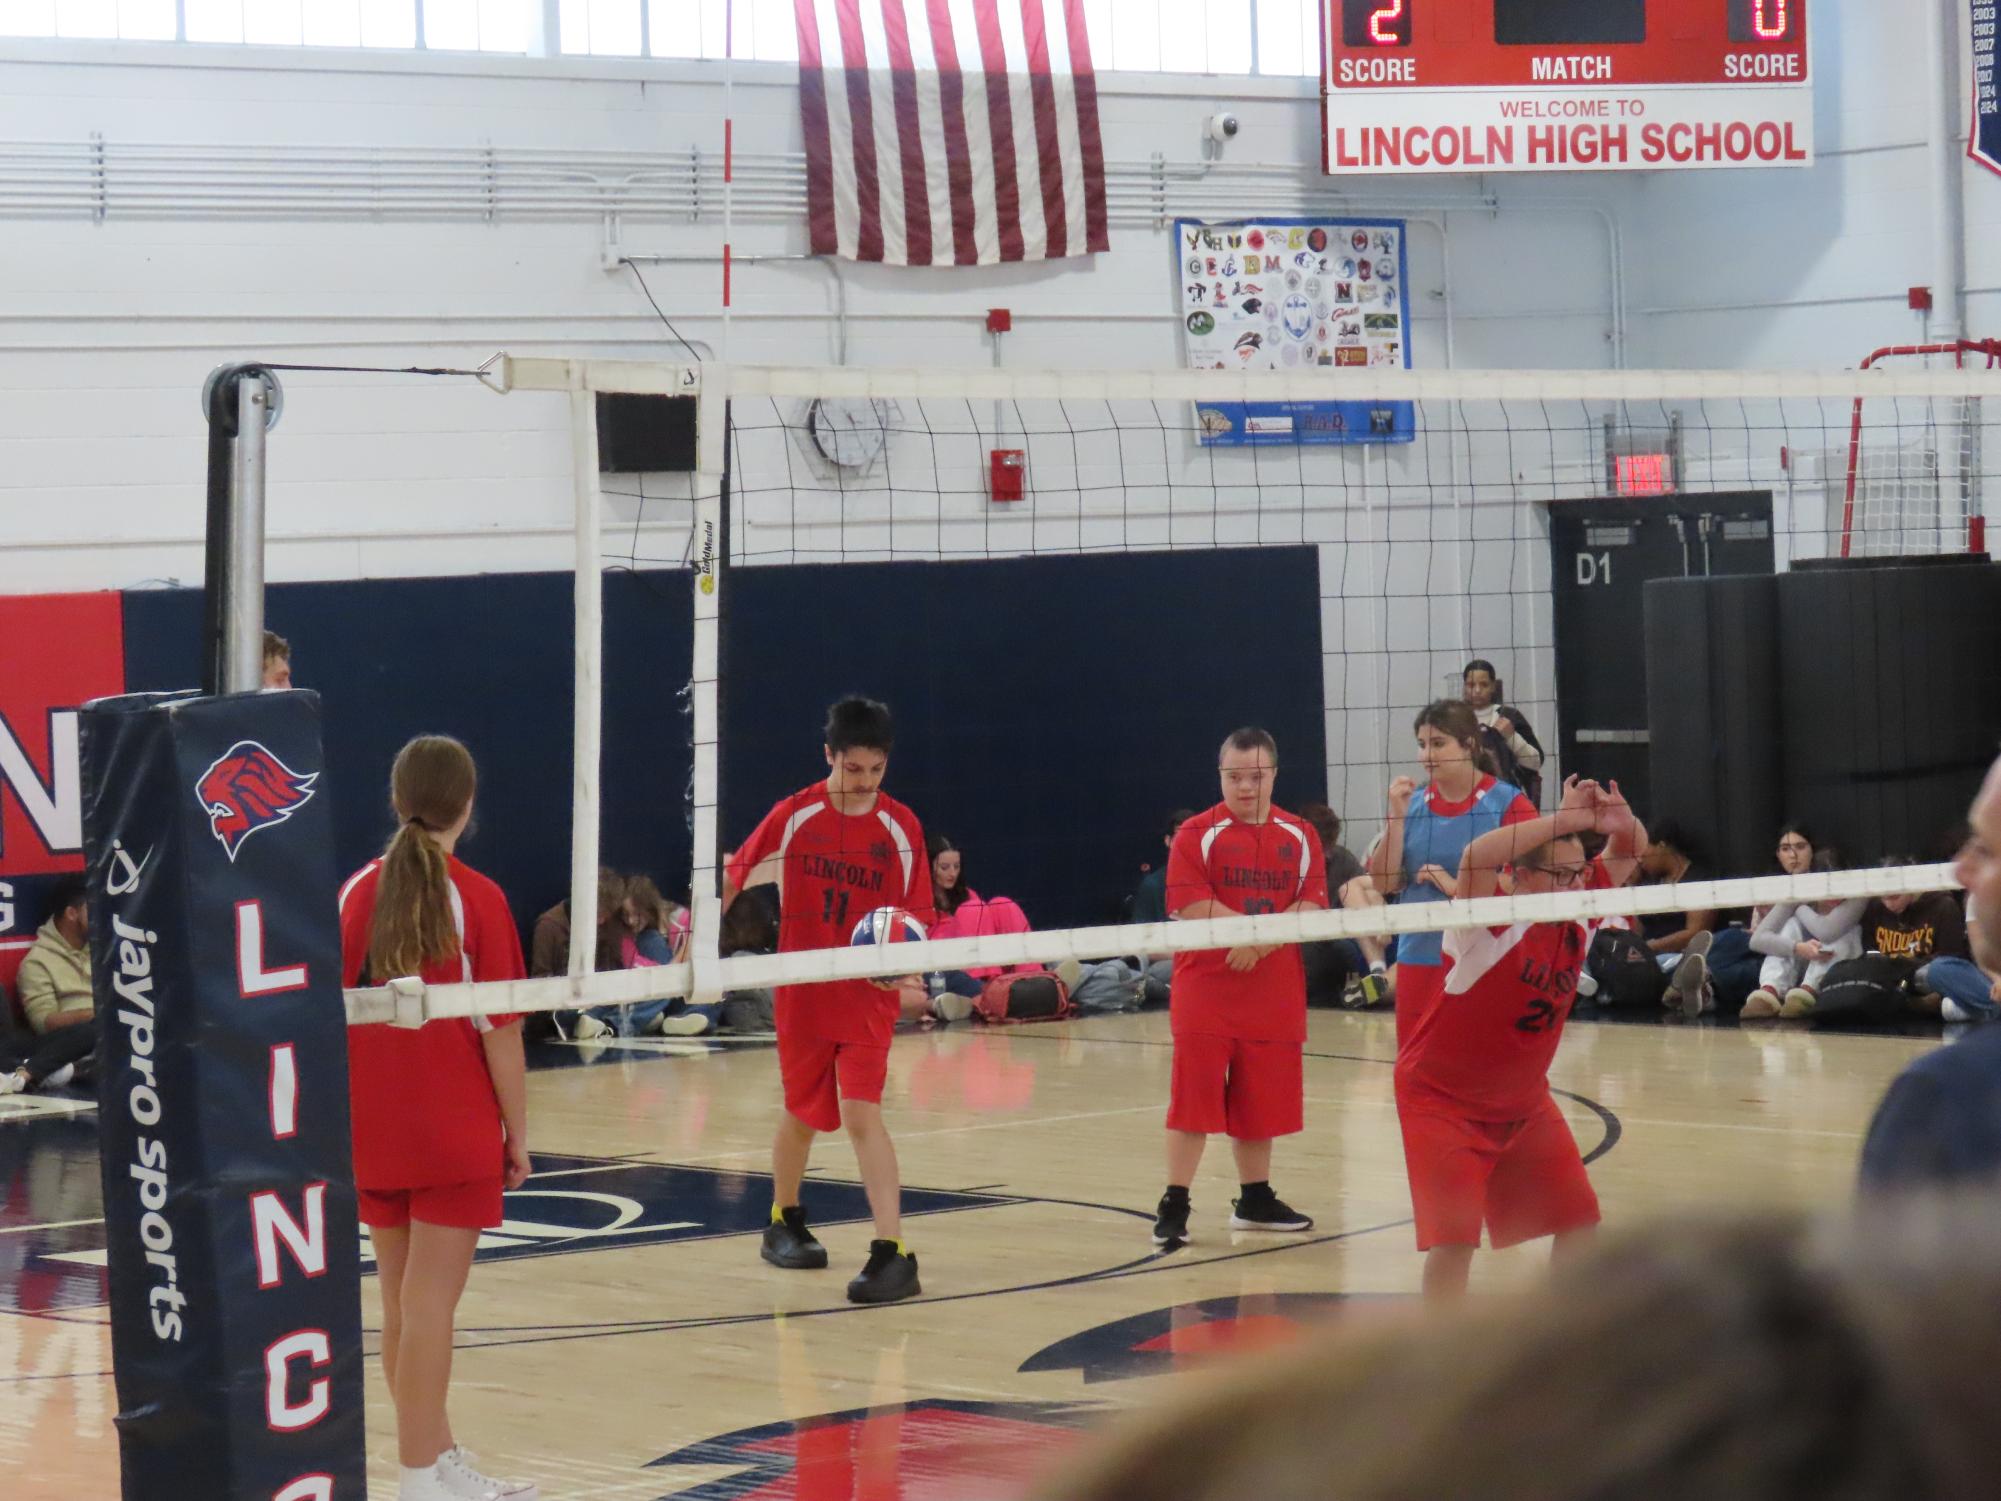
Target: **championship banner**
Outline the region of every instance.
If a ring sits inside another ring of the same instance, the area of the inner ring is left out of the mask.
[[[1307,368],[1411,368],[1405,221],[1382,219],[1261,218],[1240,223],[1177,220],[1174,247],[1188,368],[1268,371]],[[1410,402],[1329,399],[1309,402],[1215,403],[1198,407],[1202,445],[1405,443],[1414,441],[1414,408]],[[1329,391],[1339,390],[1339,376],[1330,375]]]
[[[111,1323],[124,1501],[366,1501],[358,1236],[349,1155],[345,1025],[334,895],[337,886],[316,694],[292,692],[228,696],[136,695],[94,701],[81,714],[83,823],[91,894],[91,962],[100,1037],[99,1103]]]
[[[1991,170],[2001,174],[2001,88],[1997,87],[1996,58],[1997,21],[2001,19],[2001,0],[1970,0],[1970,15],[1974,105],[1972,126],[1968,144],[1968,156]]]

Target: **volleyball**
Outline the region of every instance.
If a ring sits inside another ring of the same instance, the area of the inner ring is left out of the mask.
[[[922,941],[926,936],[925,926],[906,910],[891,905],[871,910],[856,923],[851,935],[851,946]]]

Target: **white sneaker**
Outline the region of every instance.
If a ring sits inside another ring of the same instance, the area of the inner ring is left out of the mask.
[[[584,1013],[579,1015],[573,1033],[575,1040],[582,1042],[596,1041],[613,1035],[615,1030],[612,1026],[600,1018]]]
[[[442,1454],[437,1462],[436,1471],[449,1496],[465,1501],[539,1501],[539,1487],[531,1482],[491,1477],[476,1469],[475,1456],[461,1445]]]
[[[424,1469],[404,1469],[397,1494],[397,1501],[463,1501],[464,1493],[451,1488],[444,1478],[442,1461]]]
[[[62,1087],[70,1083],[75,1075],[75,1064],[65,1064],[48,1075],[42,1082],[42,1087]]]
[[[710,1029],[710,1018],[704,1013],[685,1011],[672,1014],[662,1013],[656,1022],[661,1035],[671,1037],[701,1035]]]
[[[972,999],[946,990],[933,999],[930,1006],[931,1014],[940,1022],[951,1023],[964,1021],[972,1015],[974,1008]]]
[[[24,1070],[0,1074],[0,1097],[27,1092],[30,1086]]]
[[[1969,1022],[1973,1018],[1955,1001],[1949,997],[1942,997],[1941,1002],[1940,1013],[1943,1020],[1947,1022]]]

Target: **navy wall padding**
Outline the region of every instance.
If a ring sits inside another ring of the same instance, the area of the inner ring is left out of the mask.
[[[1946,859],[2001,736],[2001,566],[1972,560],[1959,565],[1885,566],[1796,571],[1779,580],[1781,698],[1792,812],[1855,864],[1872,864],[1887,853]]]
[[[966,852],[966,879],[985,896],[1013,895],[1040,929],[1119,919],[1142,861],[1159,859],[1162,819],[1177,805],[1201,809],[1219,800],[1215,757],[1224,735],[1245,722],[1265,725],[1280,745],[1279,803],[1290,806],[1326,797],[1318,557],[1312,546],[982,560],[936,564],[846,564],[734,570],[728,581],[724,837],[739,842],[778,798],[825,774],[821,735],[824,706],[845,692],[884,699],[898,716],[898,741],[885,787],[915,811],[928,832],[945,833]]]
[[[1777,826],[1786,815],[1781,770],[1780,704],[1777,683],[1777,577],[1767,575],[1650,580],[1643,586],[1651,805],[1642,815],[1657,822],[1671,817],[1695,846],[1692,852],[1713,875],[1753,873],[1771,864]]]
[[[723,838],[733,846],[778,797],[825,773],[820,734],[826,704],[849,690],[886,699],[900,719],[888,789],[967,850],[969,880],[986,895],[1014,895],[1041,928],[1116,919],[1143,862],[1159,858],[1160,821],[1173,806],[1206,807],[1218,799],[1214,757],[1223,735],[1245,721],[1265,724],[1281,745],[1280,802],[1292,806],[1326,796],[1318,560],[1310,546],[965,561],[737,569],[729,574],[725,631]],[[377,855],[391,831],[386,779],[395,751],[415,733],[453,733],[471,746],[483,774],[477,826],[462,855],[501,884],[523,926],[567,893],[571,796],[572,592],[568,573],[275,584],[267,592],[267,623],[292,642],[295,682],[321,693],[337,859],[344,872]],[[689,727],[680,698],[693,638],[688,575],[670,570],[605,575],[604,860],[620,870],[652,873],[669,895],[686,894]],[[125,594],[126,680],[129,691],[188,687],[200,679],[200,593],[191,589]]]
[[[267,624],[291,642],[295,682],[322,695],[327,783],[334,803],[336,858],[345,873],[379,854],[392,830],[387,775],[397,749],[415,734],[445,732],[468,743],[482,773],[474,831],[459,847],[464,860],[498,880],[523,926],[568,893],[573,679],[571,576],[549,573],[278,584],[267,588]],[[693,630],[686,574],[666,571],[605,575],[604,860],[618,869],[652,873],[668,892],[686,890],[689,861],[685,800],[691,758],[688,730],[677,695],[686,677]],[[126,678],[129,691],[192,686],[200,680],[200,592],[191,589],[125,593]]]

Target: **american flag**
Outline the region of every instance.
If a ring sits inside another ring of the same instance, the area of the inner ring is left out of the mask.
[[[812,252],[898,265],[974,265],[1073,256],[1107,249],[1104,159],[1082,0],[796,0]]]

